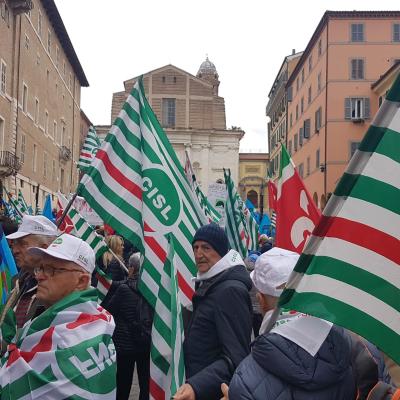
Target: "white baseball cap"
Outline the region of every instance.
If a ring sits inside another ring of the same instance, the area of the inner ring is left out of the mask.
[[[256,289],[262,293],[275,297],[279,297],[283,290],[279,287],[286,283],[299,258],[299,254],[288,250],[277,247],[273,247],[273,248],[259,256],[256,261],[254,270],[250,275]]]
[[[59,259],[71,261],[82,267],[91,274],[95,268],[95,253],[88,243],[79,238],[76,237],[69,234],[62,234],[50,244],[47,249],[36,247],[30,247],[27,252],[34,255],[46,254]]]
[[[6,238],[11,240],[20,238],[31,234],[38,235],[53,236],[57,236],[57,226],[46,217],[41,215],[36,216],[28,215],[23,215],[22,222],[17,231],[13,233],[6,236]]]

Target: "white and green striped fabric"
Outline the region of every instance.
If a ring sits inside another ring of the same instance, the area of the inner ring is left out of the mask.
[[[80,157],[78,163],[78,168],[83,172],[87,172],[94,157],[97,151],[101,144],[94,127],[90,126],[86,137],[81,150]]]
[[[152,346],[151,353],[151,375],[153,379],[152,388],[152,398],[158,399],[156,388],[154,382],[157,382],[157,388],[164,388],[161,399],[169,399],[175,394],[177,390],[185,381],[185,371],[183,353],[183,322],[179,294],[178,279],[174,248],[175,241],[173,235],[169,235],[169,252],[164,266],[155,309],[152,332],[152,342],[158,343],[162,345],[157,347]],[[166,348],[166,353],[161,350]],[[172,355],[169,349],[173,349]]]
[[[185,163],[184,170],[190,186],[193,191],[194,191],[199,202],[200,206],[209,222],[213,222],[217,223],[220,221],[221,217],[220,213],[213,207],[204,194],[201,190],[196,178],[195,174],[193,170],[189,155],[185,149]]]
[[[41,399],[112,400],[116,399],[116,355],[112,337],[115,326],[112,316],[104,309],[98,305],[97,289],[91,289],[73,292],[50,307],[37,317],[26,323],[23,328],[11,341],[1,361],[0,374],[0,391],[2,400],[37,400]],[[9,323],[15,322],[15,318],[8,318]]]
[[[151,305],[155,307],[164,266],[167,256],[168,242],[166,236],[171,232],[176,239],[175,244],[175,252],[181,300],[185,304],[190,304],[194,289],[192,278],[196,272],[191,242],[197,229],[207,222],[195,196],[189,185],[182,167],[172,147],[146,99],[142,80],[138,80],[106,138],[92,162],[89,170],[78,185],[78,192],[107,224],[135,245],[142,252],[143,262],[141,268],[140,290]],[[174,349],[164,346],[164,338],[160,337],[151,344],[160,352],[170,351],[171,356]],[[166,391],[162,381],[156,381],[160,376],[152,376],[150,384],[151,390],[158,387]],[[164,308],[162,313],[158,315],[171,330],[169,321],[170,309]]]
[[[14,208],[19,219],[21,219],[24,215],[28,215],[27,209],[23,207],[14,195],[6,191],[7,194],[10,202],[13,207]]]
[[[343,326],[359,334],[375,344],[398,363],[400,363],[400,259],[400,75],[388,94],[323,212],[322,218],[310,238],[280,299],[280,306],[297,310],[317,316]]]
[[[242,215],[242,201],[237,193],[233,180],[231,178],[231,173],[229,169],[227,170],[224,169],[224,175],[227,191],[227,195],[225,203],[225,229],[229,242],[231,248],[235,250],[244,258],[247,256],[247,249],[245,245],[245,230]]]
[[[29,212],[29,208],[25,200],[21,191],[20,189],[18,192],[18,197],[17,201],[18,201],[20,205],[20,209],[22,212],[22,214],[31,214],[33,213]]]
[[[74,226],[74,235],[80,238],[89,244],[94,251],[96,256],[96,259],[100,257],[107,251],[108,251],[108,247],[104,239],[104,237],[96,233],[95,231],[79,213],[72,205],[67,214],[71,220]]]
[[[246,207],[244,201],[243,203],[243,213],[245,218],[246,224],[247,245],[247,249],[249,250],[256,251],[258,247],[258,236],[259,226],[248,208]]]

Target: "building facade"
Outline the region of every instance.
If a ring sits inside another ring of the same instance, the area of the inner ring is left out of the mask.
[[[286,89],[286,85],[289,77],[293,71],[303,52],[296,53],[294,49],[291,55],[285,57],[280,69],[276,77],[268,96],[269,100],[266,109],[266,114],[269,118],[268,129],[268,146],[270,159],[269,166],[269,176],[272,180],[276,180],[279,174],[280,156],[280,143],[286,144],[286,136],[288,124],[287,117],[287,112],[288,98]]]
[[[191,160],[198,182],[206,194],[209,184],[223,178],[223,168],[230,168],[234,181],[238,185],[239,157],[239,142],[245,133],[240,129],[226,129],[225,104],[224,99],[218,95],[219,79],[215,66],[207,58],[201,65],[198,72],[195,76],[172,65],[167,65],[142,75],[147,98],[160,123],[163,127],[183,166],[186,150]],[[138,78],[133,78],[124,82],[124,91],[113,94],[111,117],[113,123]],[[96,126],[97,133],[101,136],[108,132],[110,126]]]
[[[316,204],[322,209],[343,173],[350,159],[364,135],[379,105],[379,95],[371,88],[371,84],[378,80],[400,57],[400,12],[378,11],[327,11],[324,15],[286,84],[289,102],[287,110],[288,130],[286,141],[288,150]]]
[[[61,17],[53,0],[37,0],[29,1],[1,0],[0,5],[0,80],[0,177],[2,185],[11,192],[21,190],[28,205],[36,206],[36,202],[42,207],[45,195],[49,193],[75,191],[78,181],[76,162],[79,158],[80,124],[80,95],[82,86],[88,86],[88,82],[66,31]]]
[[[266,177],[268,172],[269,164],[269,153],[239,153],[239,180],[238,191],[241,197],[245,201],[246,199],[250,200],[257,210],[261,213],[268,213],[268,194]]]

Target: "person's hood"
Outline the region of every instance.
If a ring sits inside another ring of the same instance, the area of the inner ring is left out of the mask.
[[[350,345],[348,340],[344,336],[344,331],[340,328],[333,326],[328,336],[315,357],[311,356],[308,352],[279,334],[267,333],[260,336],[254,341],[252,349],[252,355],[255,361],[264,369],[289,385],[296,386],[305,390],[314,391],[331,386],[341,380],[347,372],[350,365]]]
[[[252,287],[252,282],[241,257],[235,250],[230,250],[227,254],[214,265],[210,270],[203,274],[198,274],[197,278],[193,278],[196,283],[196,287],[201,290],[196,290],[196,293],[203,296],[210,288],[225,280],[237,280],[243,282],[249,292]]]

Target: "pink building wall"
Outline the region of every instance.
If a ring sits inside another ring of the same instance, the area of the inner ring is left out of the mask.
[[[292,87],[293,99],[288,105],[288,132],[286,144],[289,149],[292,141],[292,157],[297,167],[303,166],[303,179],[312,196],[318,200],[318,205],[323,207],[327,196],[333,191],[350,159],[352,142],[360,142],[378,108],[378,96],[371,89],[371,85],[383,74],[387,71],[396,59],[400,59],[400,42],[392,42],[393,23],[400,23],[400,12],[326,12],[288,82],[287,87]],[[345,98],[369,98],[370,113],[368,118],[358,122],[345,119]],[[295,136],[304,125],[306,118],[311,120],[310,138],[303,138],[303,144],[295,153],[293,144]],[[364,59],[364,78],[356,80],[351,79],[351,59]],[[364,24],[364,42],[351,42],[351,24]],[[315,130],[315,113],[320,107],[322,111],[321,127],[317,133]],[[317,149],[319,152],[321,169],[317,164]],[[300,113],[302,97],[304,104],[304,113]],[[311,103],[307,102],[311,85]],[[299,117],[296,122],[296,105],[299,110]],[[320,90],[318,90],[318,77],[320,73]],[[312,56],[311,69],[309,71],[309,60]],[[294,124],[290,127],[290,114]],[[304,82],[301,80],[304,68]],[[319,55],[319,43],[321,43],[321,51]],[[299,80],[299,90],[297,90],[297,80]],[[309,172],[307,166],[308,162],[310,165]]]

